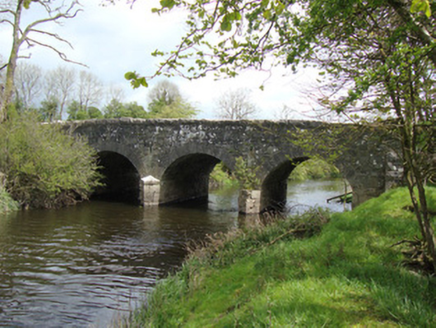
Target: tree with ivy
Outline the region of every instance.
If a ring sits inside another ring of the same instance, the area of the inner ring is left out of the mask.
[[[427,203],[424,185],[434,172],[435,142],[436,138],[435,125],[436,120],[434,82],[436,75],[436,22],[433,13],[436,2],[431,0],[348,0],[299,0],[295,1],[267,0],[240,1],[236,0],[187,1],[181,0],[162,0],[161,7],[153,11],[161,14],[175,7],[182,7],[188,9],[187,24],[189,30],[172,52],[155,51],[153,55],[164,57],[162,64],[152,76],[144,77],[132,72],[125,74],[134,86],[146,85],[149,78],[162,75],[180,75],[190,79],[199,78],[211,72],[216,75],[236,76],[240,70],[251,68],[266,70],[280,64],[295,72],[308,64],[317,67],[323,96],[317,99],[320,106],[361,124],[374,124],[383,120],[383,127],[389,130],[398,139],[401,146],[405,178],[426,250],[428,260],[436,272],[436,240]]]

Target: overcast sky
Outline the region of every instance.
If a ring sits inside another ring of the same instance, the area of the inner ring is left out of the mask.
[[[146,107],[148,89],[144,88],[132,90],[123,75],[128,71],[136,71],[143,75],[150,75],[155,71],[159,59],[150,55],[155,49],[166,50],[174,49],[186,29],[184,25],[185,12],[178,10],[160,16],[151,12],[151,8],[160,6],[158,0],[137,0],[132,8],[121,0],[117,4],[103,7],[98,0],[81,0],[83,11],[75,18],[67,21],[61,26],[55,25],[51,28],[73,45],[75,49],[62,48],[70,59],[86,64],[91,72],[99,77],[104,84],[117,86],[125,89],[126,101],[135,101]],[[265,83],[265,88],[263,92],[258,88],[269,76],[265,73],[252,70],[242,73],[237,78],[214,81],[213,76],[194,81],[188,81],[181,78],[171,78],[179,87],[183,95],[200,110],[199,118],[216,118],[215,101],[224,91],[241,87],[251,89],[252,101],[261,109],[256,118],[274,119],[284,104],[303,113],[311,109],[302,91],[314,74],[300,73],[296,75],[286,74],[286,70],[278,69]],[[45,49],[31,48],[32,57],[27,62],[39,65],[45,70],[55,68],[60,65],[72,67],[76,65],[64,63],[56,54]],[[11,31],[7,25],[0,25],[0,53],[4,59],[8,58],[11,40]],[[35,20],[40,13],[30,10],[26,14],[25,20]],[[157,81],[150,82],[150,88]],[[77,70],[84,69],[78,65]]]

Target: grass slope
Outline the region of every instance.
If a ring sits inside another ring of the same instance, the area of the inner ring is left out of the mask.
[[[411,238],[418,234],[418,228],[412,213],[404,209],[409,203],[406,189],[397,189],[388,192],[376,199],[372,199],[351,212],[333,215],[321,232],[304,237],[285,233],[293,228],[317,226],[312,212],[300,219],[295,218],[278,222],[264,228],[237,232],[214,239],[208,249],[197,250],[177,274],[162,281],[148,298],[148,304],[134,313],[128,325],[134,327],[343,327],[436,327],[436,279],[414,273],[399,265],[403,259],[401,252],[402,246],[390,247],[402,239]],[[436,210],[436,189],[429,187],[428,192],[432,210]]]

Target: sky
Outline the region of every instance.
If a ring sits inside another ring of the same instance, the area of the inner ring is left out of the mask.
[[[133,6],[119,0],[116,5],[102,6],[100,0],[81,0],[82,10],[74,19],[65,20],[62,25],[54,24],[44,26],[70,42],[74,49],[62,44],[56,45],[67,54],[69,59],[86,64],[87,68],[63,62],[56,53],[40,47],[35,47],[21,52],[21,54],[31,54],[31,58],[26,60],[41,67],[45,71],[61,66],[74,67],[78,70],[85,69],[99,77],[105,85],[111,85],[124,89],[125,102],[135,101],[146,108],[148,88],[132,90],[128,81],[124,79],[124,74],[129,71],[135,71],[146,76],[153,74],[161,58],[155,58],[150,54],[156,50],[173,50],[187,29],[184,24],[186,12],[177,10],[161,15],[151,13],[152,7],[159,7],[159,0],[137,0]],[[280,117],[280,111],[285,105],[296,111],[291,118],[307,120],[307,116],[297,113],[308,113],[311,108],[304,91],[317,74],[306,70],[293,75],[283,68],[276,68],[271,76],[264,72],[249,70],[242,73],[236,78],[224,79],[216,81],[212,75],[192,82],[179,77],[169,79],[178,86],[183,96],[199,110],[198,118],[212,119],[217,118],[216,100],[225,92],[232,89],[245,88],[250,90],[251,100],[259,109],[256,119],[274,119]],[[3,23],[0,27],[0,53],[4,60],[8,57],[11,41],[11,29]],[[32,21],[41,17],[41,12],[32,8],[24,13],[23,22]],[[150,80],[150,89],[159,80]],[[259,88],[264,83],[264,92]]]

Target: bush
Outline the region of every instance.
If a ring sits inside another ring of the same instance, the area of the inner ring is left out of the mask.
[[[235,177],[232,176],[232,174],[228,168],[222,163],[218,163],[210,174],[210,186],[213,188],[223,187],[226,188],[231,188],[238,187],[238,182]]]
[[[19,210],[19,204],[15,201],[12,198],[6,190],[0,186],[0,214],[2,213]]]
[[[11,196],[25,207],[40,208],[53,208],[73,204],[78,200],[86,199],[95,187],[99,185],[100,175],[96,172],[97,167],[95,151],[83,140],[75,138],[67,133],[58,125],[39,123],[34,115],[24,115],[0,125],[0,170],[7,175],[6,187]]]

